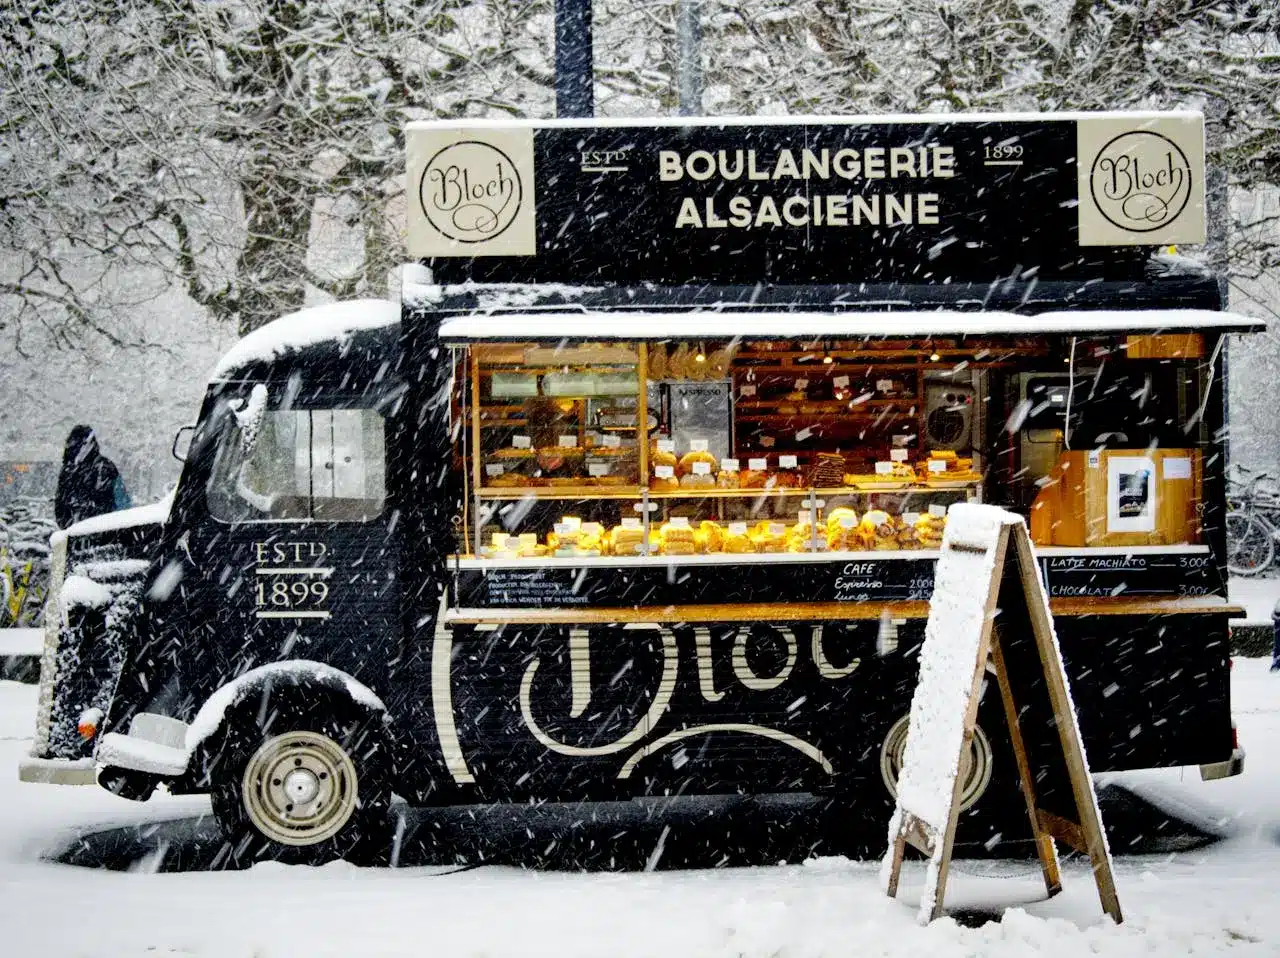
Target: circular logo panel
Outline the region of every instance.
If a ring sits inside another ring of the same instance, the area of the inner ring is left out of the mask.
[[[1130,131],[1117,136],[1104,145],[1094,160],[1090,176],[1090,190],[1097,209],[1111,224],[1125,231],[1139,233],[1150,232],[1166,227],[1178,217],[1186,207],[1192,191],[1191,166],[1184,152],[1173,140],[1152,131]]]
[[[457,242],[480,243],[489,241],[502,234],[517,217],[523,197],[522,185],[514,163],[503,151],[490,144],[477,141],[462,141],[445,147],[436,153],[425,166],[419,186],[420,205],[429,222],[441,234]]]

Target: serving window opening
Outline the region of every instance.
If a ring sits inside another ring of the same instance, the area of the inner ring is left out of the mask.
[[[660,340],[479,343],[462,348],[454,404],[464,428],[457,430],[455,458],[466,479],[467,517],[461,547],[470,559],[515,561],[566,559],[729,561],[731,556],[807,556],[851,552],[925,553],[939,548],[947,507],[958,501],[987,501],[1013,508],[1028,517],[1035,542],[1046,548],[1199,546],[1209,360],[1200,336],[1036,336],[737,340],[698,338]]]

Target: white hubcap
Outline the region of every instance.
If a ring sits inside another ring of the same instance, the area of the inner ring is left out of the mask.
[[[267,838],[288,845],[311,845],[333,837],[346,825],[357,805],[358,788],[355,766],[343,748],[327,736],[307,731],[297,731],[275,736],[264,741],[247,763],[242,784],[243,803],[253,825]]]
[[[958,774],[962,784],[960,811],[966,811],[980,799],[990,785],[993,769],[993,755],[990,741],[980,726],[975,726],[975,732],[970,746],[962,756]],[[890,796],[896,799],[898,778],[901,772],[907,739],[909,717],[904,715],[889,730],[882,745],[880,759],[880,765],[883,781]]]

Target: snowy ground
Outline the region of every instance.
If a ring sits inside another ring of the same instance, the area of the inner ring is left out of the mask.
[[[1249,623],[1271,625],[1273,611],[1280,598],[1280,578],[1274,577],[1242,578],[1236,577],[1229,581],[1229,597],[1232,602],[1246,608],[1244,620]]]
[[[1103,918],[1088,871],[1068,862],[1063,895],[1043,902],[1037,872],[1026,862],[957,863],[947,905],[974,913],[1011,904],[1003,919],[970,928],[947,918],[921,929],[912,920],[921,872],[908,872],[903,902],[888,901],[879,890],[876,864],[833,859],[769,867],[591,873],[492,866],[460,872],[437,866],[366,870],[341,863],[317,869],[260,865],[246,872],[155,872],[160,855],[145,856],[128,871],[55,864],[42,855],[92,861],[111,826],[149,823],[120,833],[154,841],[170,863],[184,840],[196,847],[210,832],[203,798],[166,798],[137,806],[96,789],[18,784],[14,765],[29,746],[35,687],[0,682],[0,922],[6,955],[203,956],[467,955],[608,958],[704,956],[1080,956],[1278,955],[1280,946],[1280,747],[1280,675],[1269,675],[1264,660],[1238,660],[1232,677],[1236,716],[1250,757],[1243,778],[1202,784],[1194,771],[1170,770],[1123,776],[1128,786],[1153,802],[1230,837],[1196,851],[1117,858],[1117,881],[1127,923],[1116,928]],[[536,824],[524,834],[531,846],[547,842]]]

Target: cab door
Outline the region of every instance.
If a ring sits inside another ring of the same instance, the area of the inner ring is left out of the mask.
[[[200,618],[214,626],[206,634],[219,684],[253,666],[284,659],[316,660],[345,671],[377,691],[386,689],[388,649],[397,630],[399,596],[396,537],[387,487],[388,405],[366,396],[350,397],[320,389],[301,397],[292,389],[257,385],[246,395],[230,398],[206,490],[207,518],[196,524],[189,541],[190,557],[201,581],[205,612]]]

